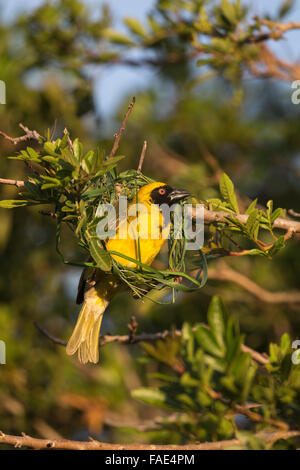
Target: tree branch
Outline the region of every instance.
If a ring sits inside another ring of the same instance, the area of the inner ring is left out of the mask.
[[[266,26],[272,30],[270,34],[270,38],[274,38],[277,39],[281,37],[285,32],[296,29],[300,29],[300,22],[291,21],[287,23],[283,23],[275,22],[269,20],[259,19],[259,21],[262,25]]]
[[[113,444],[100,442],[91,438],[90,442],[68,440],[66,439],[40,439],[29,436],[24,433],[20,436],[8,435],[0,431],[0,443],[12,445],[17,448],[26,447],[38,450],[45,449],[92,450],[179,450],[183,451],[194,450],[198,451],[203,450],[219,450],[240,445],[241,441],[236,439],[214,442],[207,442],[198,444],[176,445],[163,445],[127,444]],[[295,430],[291,431],[261,432],[257,434],[257,437],[266,441],[266,443],[272,444],[280,439],[288,439],[295,438],[300,436],[300,431]]]
[[[249,43],[256,44],[265,41],[269,39],[276,39],[274,40],[280,39],[285,32],[296,29],[300,29],[300,22],[296,22],[292,21],[287,23],[283,23],[275,22],[268,20],[266,20],[256,17],[255,16],[254,21],[259,21],[260,25],[266,26],[270,30],[256,33],[249,36],[238,42],[245,43]]]
[[[289,430],[289,426],[287,423],[271,418],[269,418],[251,410],[251,408],[258,404],[251,404],[251,407],[248,405],[242,405],[235,403],[231,404],[233,410],[249,418],[251,421],[265,423],[278,428],[282,432],[286,432]],[[217,392],[210,387],[205,385],[205,389],[212,399],[219,400],[226,405],[228,405],[228,401],[224,398],[221,392]],[[259,407],[263,405],[258,405]]]
[[[237,284],[249,292],[260,300],[267,303],[300,303],[300,291],[273,292],[267,291],[251,280],[244,275],[234,270],[225,263],[219,263],[216,269],[208,269],[208,278],[213,280],[233,282],[233,283]]]
[[[222,211],[218,212],[209,210],[204,207],[204,224],[217,223],[227,223],[226,217],[230,216],[230,214]],[[300,233],[300,222],[288,219],[279,218],[275,220],[273,226],[274,228],[288,231],[292,231],[294,233]],[[241,223],[246,224],[249,216],[245,214],[235,214],[234,218],[238,219]],[[193,216],[196,216],[196,211],[193,210]]]
[[[119,132],[116,135],[115,133],[115,138],[113,146],[108,158],[110,158],[114,156],[118,148],[121,137],[125,129],[126,123],[133,108],[136,100],[134,96],[131,102],[128,107],[128,109],[125,115],[120,128]]]
[[[111,343],[116,343],[124,345],[129,345],[136,344],[142,342],[151,342],[164,339],[168,337],[182,337],[182,330],[177,329],[172,331],[166,330],[162,332],[152,333],[143,333],[138,335],[134,334],[124,335],[106,335],[100,336],[100,347],[104,346]],[[242,351],[250,354],[253,359],[257,362],[263,365],[267,364],[269,360],[266,354],[262,354],[243,344],[241,346]],[[66,346],[67,343],[61,339],[56,337],[50,333],[44,328],[40,326],[36,321],[34,324],[39,331],[46,337],[55,344],[63,346]]]
[[[277,229],[286,230],[289,234],[289,239],[295,233],[300,233],[300,222],[288,219],[279,218],[274,221],[273,227]],[[230,214],[222,211],[218,212],[209,210],[204,208],[204,224],[217,223],[227,223],[226,217],[230,215]],[[0,184],[14,185],[18,187],[24,187],[24,181],[15,180],[11,179],[6,179],[0,178]],[[249,215],[243,214],[236,214],[235,216],[241,223],[246,224]],[[123,131],[118,133],[119,141]],[[118,147],[117,146],[113,154],[111,152],[110,156],[113,156]],[[125,128],[122,123],[120,131]],[[197,212],[193,211],[194,218]],[[126,115],[127,117],[128,111]],[[144,146],[145,149],[145,143]]]
[[[288,213],[294,217],[298,218],[300,217],[300,213],[297,212],[292,209],[290,209],[289,208]]]
[[[276,78],[282,80],[291,81],[299,79],[300,67],[300,63],[290,63],[279,58],[274,55],[266,45],[263,42],[260,46],[260,52],[259,56],[255,61],[253,60],[248,61],[248,66],[251,73],[255,76],[263,78]]]
[[[0,184],[14,185],[18,187],[24,187],[24,181],[9,179],[0,178]]]
[[[145,139],[143,146],[137,170],[138,173],[141,173],[144,160],[147,147],[147,142]]]
[[[46,216],[51,217],[56,219],[58,218],[58,214],[50,211],[46,211],[43,210],[39,211],[40,214]]]
[[[64,341],[56,337],[50,333],[36,322],[34,322],[34,325],[40,332],[41,333],[49,339],[55,344],[66,346],[67,343]]]
[[[41,137],[38,133],[38,132],[34,130],[30,130],[29,128],[25,126],[21,123],[19,123],[19,127],[25,132],[25,135],[15,138],[13,138],[9,136],[5,133],[1,131],[0,130],[0,135],[1,135],[7,140],[16,145],[21,142],[24,142],[29,140],[33,140],[40,141]]]

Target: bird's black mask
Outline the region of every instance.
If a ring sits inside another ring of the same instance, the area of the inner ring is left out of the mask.
[[[150,195],[152,202],[159,205],[163,204],[167,204],[170,206],[190,196],[190,194],[188,191],[180,189],[174,189],[170,186],[168,185],[165,185],[158,187],[153,190]]]

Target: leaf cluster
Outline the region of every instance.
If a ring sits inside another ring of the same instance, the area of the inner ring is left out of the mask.
[[[140,48],[146,51],[145,60],[149,57],[148,50],[152,53],[149,61],[152,65],[177,64],[188,64],[191,57],[201,55],[197,62],[198,67],[208,66],[213,73],[217,72],[236,84],[241,80],[243,70],[260,57],[259,38],[265,31],[259,18],[250,19],[246,8],[240,0],[223,0],[219,2],[212,0],[158,0],[144,23],[133,17],[124,18],[125,32],[113,27],[111,14],[108,6],[103,6],[102,11],[92,16],[88,8],[80,1],[60,0],[54,3],[47,2],[31,13],[20,18],[19,23],[20,30],[26,30],[26,48],[32,52],[28,61],[29,65],[36,63],[56,66],[60,63],[67,64],[77,78],[82,78],[82,66],[87,64],[118,63],[127,60],[125,53],[130,49]],[[295,2],[289,0],[283,2],[274,20],[279,20],[289,12]],[[268,34],[275,39],[279,38],[270,26]]]
[[[219,223],[210,229],[212,234],[210,245],[211,249],[211,253],[221,253],[223,249],[231,251],[234,241],[233,235],[247,239],[252,246],[250,249],[246,249],[228,254],[241,255],[262,255],[270,258],[276,254],[279,250],[285,246],[285,240],[284,235],[276,236],[274,233],[274,223],[277,218],[285,216],[286,210],[279,208],[273,209],[273,200],[268,201],[266,209],[261,208],[257,208],[257,199],[251,202],[245,212],[248,217],[245,224],[238,217],[240,212],[235,192],[233,183],[226,173],[223,173],[220,179],[219,187],[222,199],[217,198],[213,198],[206,200],[211,210],[225,212],[226,223]],[[260,231],[264,231],[264,236],[269,235],[271,240],[268,244],[259,239]],[[235,247],[238,246],[235,242]],[[230,242],[228,246],[228,239]]]
[[[20,193],[20,199],[0,201],[0,207],[7,208],[13,208],[31,205],[54,205],[54,212],[57,222],[57,230],[56,243],[57,251],[64,263],[99,269],[105,272],[113,272],[120,282],[128,286],[137,297],[141,297],[145,295],[152,289],[168,288],[173,290],[173,302],[175,298],[175,291],[190,291],[201,287],[205,284],[207,276],[206,259],[200,249],[201,267],[204,273],[201,282],[188,275],[185,271],[184,259],[185,255],[185,238],[177,239],[172,228],[169,243],[169,269],[163,270],[158,270],[142,263],[140,258],[136,260],[118,252],[108,252],[105,245],[105,241],[100,240],[96,233],[97,225],[101,218],[97,211],[100,204],[116,204],[120,195],[126,195],[129,200],[135,200],[139,187],[154,181],[133,169],[117,173],[116,166],[123,156],[106,157],[104,151],[98,148],[85,152],[82,144],[78,138],[71,142],[69,134],[66,130],[63,139],[52,140],[49,134],[47,138],[40,137],[40,151],[28,146],[17,155],[8,158],[23,161],[34,171],[27,177],[24,188]],[[66,261],[60,249],[62,223],[66,224],[76,236],[78,245],[86,251],[90,260],[84,263],[75,261]],[[126,267],[114,259],[112,255],[117,255],[122,258],[135,262],[136,268]],[[189,284],[182,284],[177,281],[179,277],[184,278]]]
[[[247,440],[244,435],[245,447],[263,448],[267,446],[256,434],[265,430],[278,430],[282,424],[296,429],[299,425],[300,368],[291,361],[291,339],[286,333],[282,338],[280,345],[270,344],[269,364],[258,365],[249,353],[243,352],[241,346],[244,340],[235,317],[227,314],[220,298],[215,295],[210,304],[207,315],[208,325],[197,324],[192,327],[187,322],[183,326],[183,333],[181,339],[176,338],[170,339],[166,342],[158,341],[155,345],[146,343],[142,345],[148,361],[157,365],[158,369],[164,371],[150,374],[152,378],[159,380],[160,386],[139,388],[133,391],[133,397],[149,405],[176,412],[175,418],[171,420],[165,419],[161,425],[161,429],[170,432],[177,433],[185,442],[199,440],[216,440],[229,439],[239,432],[239,422],[236,415],[240,413],[247,415]]]

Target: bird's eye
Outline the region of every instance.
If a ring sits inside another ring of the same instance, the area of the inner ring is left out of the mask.
[[[160,188],[158,191],[158,192],[160,195],[164,195],[166,192],[167,191],[163,188]]]

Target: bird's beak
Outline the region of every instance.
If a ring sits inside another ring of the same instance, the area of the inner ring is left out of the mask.
[[[168,196],[171,202],[177,202],[182,200],[190,196],[190,194],[188,191],[181,189],[176,189],[172,191]]]

